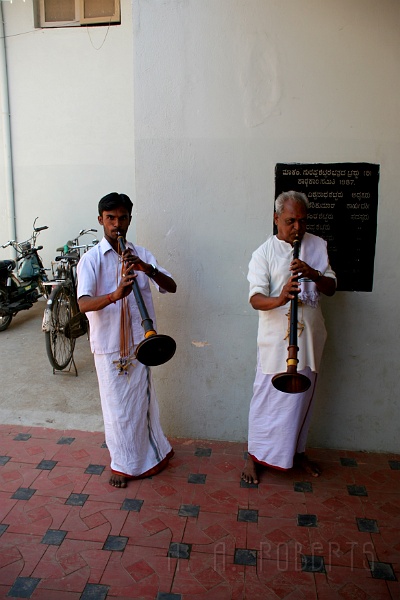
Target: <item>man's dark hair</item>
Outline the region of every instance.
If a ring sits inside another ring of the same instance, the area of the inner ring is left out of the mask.
[[[103,197],[99,202],[98,206],[99,216],[102,216],[103,211],[112,210],[121,207],[127,208],[130,216],[132,212],[133,204],[130,199],[126,194],[121,194],[116,192],[112,192]]]

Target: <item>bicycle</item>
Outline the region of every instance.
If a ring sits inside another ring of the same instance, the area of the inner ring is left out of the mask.
[[[45,333],[46,352],[53,370],[53,375],[57,371],[62,371],[73,365],[77,377],[77,368],[73,356],[76,338],[88,333],[88,323],[86,315],[80,312],[78,304],[77,293],[76,268],[81,256],[82,251],[85,252],[99,242],[96,238],[91,244],[79,244],[79,238],[91,232],[97,232],[96,229],[81,230],[76,238],[66,243],[63,247],[57,248],[57,252],[61,252],[52,263],[53,280],[48,283],[52,288],[43,317],[42,329]]]

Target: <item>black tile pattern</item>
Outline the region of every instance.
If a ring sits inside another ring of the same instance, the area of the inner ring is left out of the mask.
[[[249,522],[258,523],[258,510],[244,509],[239,509],[238,514],[238,521],[241,522]]]
[[[71,445],[75,440],[75,438],[73,437],[61,437],[57,442],[57,444],[62,445]]]
[[[350,458],[344,457],[346,458],[340,458],[340,462],[342,466],[349,467],[358,467],[358,464],[356,460]]]
[[[359,485],[348,485],[347,487],[349,495],[356,496],[368,496],[367,490],[366,490],[365,486]]]
[[[68,532],[63,530],[57,530],[49,529],[43,537],[41,541],[43,544],[59,546],[63,541]]]
[[[106,600],[109,588],[110,587],[106,585],[96,584],[92,584],[88,583],[85,587],[81,596],[80,595],[80,600]]]
[[[25,433],[18,433],[13,439],[16,441],[27,441],[31,438],[31,434]]]
[[[340,452],[336,452],[327,487],[322,478],[320,481],[294,483],[296,478],[302,475],[291,472],[279,474],[273,484],[269,481],[268,476],[265,479],[261,476],[260,484],[248,484],[240,479],[240,466],[242,464],[242,454],[245,459],[248,453],[243,453],[243,444],[236,446],[236,458],[238,459],[239,469],[226,479],[227,488],[224,488],[224,478],[220,476],[219,489],[214,492],[214,475],[200,474],[200,481],[197,472],[202,461],[197,460],[197,457],[206,457],[205,463],[218,465],[221,460],[220,451],[209,453],[211,449],[207,447],[207,441],[193,440],[198,446],[191,446],[188,454],[187,448],[184,447],[180,458],[177,450],[178,457],[186,465],[193,465],[192,469],[189,467],[186,473],[193,471],[192,475],[196,483],[206,483],[205,487],[189,486],[190,494],[182,494],[182,499],[177,504],[164,502],[162,494],[157,505],[158,496],[155,498],[145,485],[142,487],[134,483],[127,491],[133,498],[125,498],[126,491],[111,488],[107,491],[111,494],[115,508],[127,511],[141,512],[140,516],[126,514],[126,521],[131,520],[131,529],[120,529],[114,532],[130,535],[131,531],[134,532],[135,522],[142,523],[147,521],[146,506],[151,502],[151,512],[153,512],[153,504],[158,507],[159,517],[165,511],[172,517],[170,527],[171,536],[167,543],[167,556],[180,563],[175,572],[179,575],[179,569],[188,573],[192,572],[193,577],[197,568],[197,561],[203,556],[209,558],[212,547],[219,548],[225,544],[219,544],[220,536],[224,535],[225,501],[227,497],[227,513],[230,513],[229,522],[237,513],[237,520],[240,522],[236,527],[242,531],[257,531],[261,533],[265,523],[273,521],[275,517],[274,507],[269,505],[268,517],[258,518],[258,511],[253,509],[262,509],[259,500],[263,501],[263,493],[273,491],[273,485],[277,483],[276,491],[284,489],[281,506],[276,493],[272,502],[276,502],[276,516],[278,517],[281,509],[286,515],[285,502],[291,502],[292,490],[314,494],[309,500],[315,499],[314,511],[316,514],[296,514],[297,527],[320,528],[322,537],[326,525],[334,529],[333,523],[342,522],[345,526],[343,533],[337,532],[351,540],[356,536],[373,548],[370,555],[377,559],[368,565],[358,569],[358,576],[372,583],[372,577],[376,586],[384,586],[385,591],[387,587],[389,595],[397,598],[400,583],[396,560],[398,553],[394,541],[392,544],[389,535],[393,528],[393,540],[398,532],[396,520],[400,491],[396,486],[398,482],[397,470],[400,470],[400,455],[391,454],[393,460],[388,460],[388,456],[378,457],[366,454],[354,453],[359,465],[351,459],[340,461]],[[66,520],[63,526],[62,521],[52,523],[54,526],[64,527],[64,529],[41,529],[42,510],[35,510],[37,500],[39,505],[47,506],[41,491],[26,487],[20,488],[14,493],[16,483],[8,482],[10,492],[3,488],[2,497],[0,498],[0,512],[2,507],[3,496],[16,510],[32,515],[32,519],[26,519],[26,529],[23,529],[25,523],[18,520],[18,515],[3,510],[3,522],[0,522],[0,556],[4,548],[8,548],[10,543],[14,544],[12,528],[16,526],[30,536],[30,542],[39,545],[38,551],[43,556],[43,564],[47,563],[49,553],[62,554],[67,551],[71,543],[75,545],[74,522],[69,523],[73,528],[70,530]],[[102,546],[107,533],[96,546],[107,552],[103,553],[104,559],[89,561],[87,571],[90,578],[80,579],[79,588],[77,587],[72,594],[77,600],[110,600],[118,595],[119,580],[116,583],[108,565],[129,559],[126,565],[132,565],[132,549],[137,545],[133,532],[132,537],[109,536]],[[232,550],[226,555],[217,552],[221,567],[225,564],[234,570],[238,569],[237,564],[244,578],[245,587],[247,573],[249,576],[249,597],[255,598],[259,591],[260,597],[267,598],[268,591],[263,594],[260,577],[254,594],[252,589],[252,578],[257,577],[258,550],[254,538],[246,538],[240,543],[241,548],[236,549],[233,557]],[[17,577],[18,570],[10,577],[6,567],[3,570],[8,575],[6,582],[3,582],[2,592],[9,598],[47,598],[46,590],[48,585],[44,578],[44,572],[39,569],[20,573],[28,577]],[[41,430],[37,437],[33,429],[27,439],[32,439],[29,444],[19,447],[19,453],[13,453],[17,445],[13,444],[13,436],[16,430],[11,433],[7,431],[8,443],[11,448],[2,443],[3,456],[0,456],[0,475],[8,476],[11,467],[19,468],[21,449],[24,454],[35,440],[35,446],[42,446],[43,432]],[[331,569],[339,570],[332,564],[332,556],[313,556],[313,546],[310,547],[310,556],[302,556],[302,570],[306,572],[302,576],[305,581],[311,578],[315,583],[325,579],[324,573],[330,573]],[[90,496],[87,494],[71,494],[67,501],[62,489],[53,490],[59,504],[65,502],[73,506],[68,508],[72,516],[81,513],[81,519],[92,514],[92,507],[81,508],[88,499],[88,505],[96,505],[96,501],[102,504],[104,500],[95,490]],[[176,578],[168,582],[168,587],[161,584],[158,588],[165,591],[156,592],[154,589],[152,597],[154,600],[181,600],[188,595],[189,598],[193,583],[186,576]],[[31,469],[22,485],[33,485],[37,476],[39,482],[43,478],[35,469],[50,470],[61,463],[56,461],[42,461],[36,466],[35,455],[33,451],[33,462],[24,463],[27,470]],[[165,485],[168,497],[168,490],[172,486],[176,488],[182,480],[182,471],[176,473],[174,469],[167,469],[160,476],[158,489],[158,479],[154,490],[162,489]],[[284,578],[290,584],[296,585],[299,576],[299,566],[296,561],[289,561],[285,568]],[[199,550],[200,544],[195,543],[189,531],[197,531],[199,526],[212,540],[214,535],[217,541],[215,544],[206,544]],[[357,506],[359,511],[355,513],[361,516],[358,519],[353,512],[352,523],[347,518],[350,516],[346,506],[343,506],[343,494],[354,492],[356,496],[368,496],[366,488],[369,488],[369,498],[356,498],[347,501],[352,507]],[[138,558],[143,558],[143,565],[139,566],[138,575],[146,577],[146,573],[151,573],[144,563],[147,561],[147,553],[151,543],[151,526],[145,536],[149,534],[149,542],[146,542],[146,552],[140,554],[140,544]],[[104,473],[105,466],[85,463],[79,467],[80,478],[84,472],[90,475]],[[101,435],[89,440],[95,451],[92,454],[92,460],[105,460],[103,451],[100,451]],[[365,485],[345,485],[350,482],[355,482],[352,473],[344,473],[346,467],[358,467],[357,484],[363,483],[363,472],[368,477],[364,481]],[[61,443],[72,444],[73,441],[79,442],[78,447],[81,448],[81,437],[77,433],[64,431],[57,434],[76,435],[76,438],[59,438],[65,441]],[[388,485],[368,484],[369,481],[379,481],[369,477],[370,473],[379,473]],[[316,508],[322,493],[323,498],[330,510],[320,514]],[[54,456],[54,445],[60,443],[52,436],[47,441],[49,452],[45,456]],[[170,543],[170,541],[182,539],[182,528],[185,524],[181,519],[176,519],[176,515],[187,519],[184,539],[187,543]],[[343,574],[338,574],[338,586],[343,576],[343,585],[345,585],[352,577],[345,572],[351,569],[342,568]],[[208,520],[216,507],[216,502],[220,502],[221,518]],[[70,454],[72,456],[71,463],[77,468],[72,445],[62,451],[63,456]],[[90,527],[100,521],[94,517],[88,520],[88,537],[84,539],[90,540],[93,536]],[[55,584],[60,587],[60,598],[70,593],[63,587],[65,583],[62,578]],[[312,529],[299,531],[301,537],[312,536]],[[151,500],[141,500],[136,497],[142,488],[145,496]],[[208,582],[207,570],[200,573],[202,582]],[[29,500],[36,493],[35,498],[29,504],[21,504],[18,499]],[[159,556],[159,540],[155,540],[155,555]],[[57,596],[57,590],[51,586],[50,594],[52,598]],[[210,507],[207,503],[207,489],[211,488]],[[165,563],[160,567],[160,581],[163,582],[162,573],[165,571]],[[206,589],[205,595],[212,597],[214,589]],[[215,551],[209,563],[204,565],[215,565]],[[304,497],[296,495],[301,507]],[[92,583],[85,586],[86,581],[97,581],[103,584]],[[239,487],[260,489],[238,490]],[[33,525],[40,533],[33,534]],[[322,464],[327,453],[322,453]],[[239,491],[236,504],[235,490]],[[48,501],[53,502],[53,496],[48,496]],[[308,545],[303,547],[303,552],[307,552]],[[393,562],[379,562],[379,560],[391,560]],[[333,508],[336,516],[329,514]],[[98,511],[101,515],[102,507],[99,505]],[[299,509],[307,513],[305,506]],[[166,553],[162,555],[162,561],[165,561]],[[210,576],[210,588],[214,581]],[[294,586],[291,593],[297,595]],[[122,524],[125,515],[120,515]],[[43,575],[42,579],[32,576]],[[287,500],[285,497],[285,491],[289,494]],[[364,514],[378,519],[364,517]],[[394,519],[393,525],[390,522],[390,517]],[[214,575],[216,583],[220,579]],[[167,590],[173,590],[181,593],[174,593]],[[155,521],[154,529],[157,529],[157,522]],[[289,519],[295,525],[295,519]],[[314,529],[316,535],[320,529]],[[193,456],[200,449],[199,455]],[[170,565],[175,569],[175,562]],[[227,598],[230,590],[226,589]],[[188,504],[180,504],[180,502],[189,502]],[[346,557],[340,559],[345,563]],[[229,446],[229,454],[233,447]],[[346,566],[351,567],[348,560]],[[222,570],[217,572],[223,576]],[[223,582],[222,586],[230,586]],[[343,593],[348,590],[344,586]],[[382,538],[381,533],[388,537]],[[154,514],[154,519],[157,520],[157,515]],[[51,526],[51,521],[45,527]],[[305,596],[308,591],[304,588]],[[344,481],[345,474],[348,480]],[[199,504],[190,504],[191,501]],[[361,589],[368,590],[366,586]],[[99,575],[101,569],[103,574]]]
[[[302,555],[301,558],[302,567],[302,571],[306,572],[319,573],[326,573],[324,558],[320,556],[308,555]]]
[[[198,505],[181,505],[178,512],[178,515],[184,517],[198,517],[200,510],[200,506]]]
[[[390,460],[388,461],[390,468],[390,469],[395,470],[400,470],[400,461],[394,460]]]
[[[371,533],[379,533],[379,529],[376,520],[363,518],[358,518],[356,519],[358,528],[360,532]]]
[[[249,566],[257,566],[257,550],[249,549],[243,549],[239,548],[235,549],[234,564],[244,565]]]
[[[144,501],[143,500],[135,499],[125,499],[121,507],[121,510],[140,512],[142,506]]]
[[[297,492],[313,493],[313,488],[311,483],[309,482],[295,482],[294,485],[294,491]]]
[[[392,565],[390,563],[374,562],[370,562],[370,566],[371,574],[374,579],[381,579],[391,581],[397,581]]]
[[[297,525],[301,527],[317,527],[317,516],[312,514],[298,514],[297,517]]]
[[[69,497],[66,501],[65,504],[69,505],[78,506],[83,506],[87,500],[88,496],[87,494],[83,494],[71,493]]]
[[[103,550],[117,551],[122,552],[125,548],[126,545],[128,541],[128,537],[122,536],[117,536],[109,535],[106,540],[103,547]]]
[[[210,448],[197,448],[194,454],[198,457],[210,457],[212,453],[212,449]]]
[[[21,598],[30,598],[37,586],[41,580],[40,578],[26,577],[18,577],[15,581],[7,595],[8,597]]]
[[[188,483],[199,484],[205,484],[207,475],[205,474],[190,474],[188,478]]]
[[[169,547],[168,553],[168,557],[173,558],[185,559],[189,559],[192,546],[191,544],[180,543],[172,542]]]
[[[101,465],[97,465],[91,464],[86,468],[85,473],[85,474],[89,474],[100,475],[102,474],[105,468],[105,466]]]
[[[45,470],[52,470],[56,465],[58,461],[46,460],[42,460],[37,466],[36,468],[38,469]]]
[[[28,500],[34,495],[37,490],[36,489],[28,488],[24,488],[20,487],[11,497],[13,499],[24,500]]]

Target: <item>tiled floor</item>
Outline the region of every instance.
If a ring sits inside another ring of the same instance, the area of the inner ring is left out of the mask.
[[[194,440],[172,440],[176,455],[166,470],[153,478],[130,483],[126,489],[115,489],[108,485],[108,452],[102,434],[3,425],[0,429],[0,598],[27,598],[49,600],[157,599],[162,600],[263,600],[400,599],[400,456],[331,450],[309,450],[309,456],[320,463],[324,474],[318,479],[309,478],[301,471],[282,472],[264,471],[259,486],[249,486],[240,482],[240,473],[244,463],[245,444]]]

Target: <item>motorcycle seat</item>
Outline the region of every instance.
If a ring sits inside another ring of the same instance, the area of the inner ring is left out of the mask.
[[[5,269],[10,272],[16,267],[16,262],[13,260],[9,259],[7,260],[0,260],[0,270],[3,269]]]

